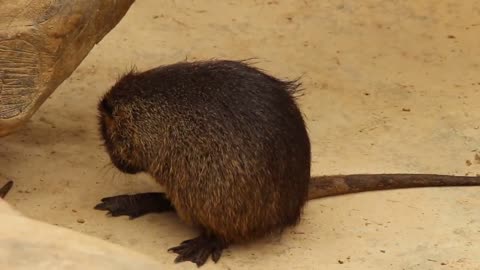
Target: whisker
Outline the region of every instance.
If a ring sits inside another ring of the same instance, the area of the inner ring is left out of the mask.
[[[99,172],[101,173],[105,173],[109,166],[110,164],[111,166],[110,162],[107,162],[107,163],[99,168]]]

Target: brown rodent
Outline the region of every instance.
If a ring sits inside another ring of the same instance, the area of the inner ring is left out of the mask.
[[[363,191],[399,188],[437,186],[480,185],[480,177],[467,177],[405,174],[332,176],[310,177],[311,156],[309,139],[302,115],[296,103],[299,85],[296,81],[281,81],[243,62],[217,60],[190,63],[186,62],[160,67],[144,72],[130,72],[119,80],[102,99],[98,106],[100,129],[106,149],[113,163],[120,171],[131,174],[145,172],[155,178],[157,182],[165,187],[165,193],[146,193],[105,198],[94,208],[108,211],[112,216],[127,215],[133,218],[149,213],[175,210],[184,221],[200,228],[202,232],[199,237],[184,242],[169,250],[179,254],[174,262],[191,261],[201,267],[211,255],[215,263],[220,257],[223,249],[232,243],[247,241],[280,231],[298,222],[305,202],[309,199]]]

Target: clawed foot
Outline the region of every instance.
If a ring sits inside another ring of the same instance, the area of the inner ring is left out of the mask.
[[[8,181],[4,186],[0,188],[0,198],[4,198],[10,190],[11,189],[13,185],[13,181]]]
[[[129,195],[122,195],[104,198],[101,200],[102,202],[96,205],[94,209],[99,210],[108,211],[108,214],[115,217],[125,215],[132,219],[142,216],[149,213],[157,213],[170,211],[174,211],[174,209],[170,202],[163,193],[139,193],[141,194]]]
[[[179,262],[189,261],[195,263],[199,267],[203,265],[211,255],[212,259],[215,263],[220,259],[222,252],[227,246],[222,241],[215,237],[208,237],[203,235],[196,238],[184,241],[179,246],[171,248],[167,251],[178,254],[177,258],[175,259],[175,263],[181,263]]]

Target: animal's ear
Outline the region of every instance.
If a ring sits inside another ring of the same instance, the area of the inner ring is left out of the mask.
[[[110,116],[112,116],[113,112],[113,109],[111,105],[106,98],[103,98],[99,104],[99,110],[105,113]]]

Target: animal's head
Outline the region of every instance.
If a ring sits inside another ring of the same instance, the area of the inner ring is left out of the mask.
[[[126,75],[115,84],[105,95],[98,104],[98,117],[100,131],[103,142],[112,162],[120,171],[130,174],[134,174],[146,171],[147,169],[145,151],[146,147],[142,133],[141,121],[138,120],[142,113],[138,98],[134,93],[135,87],[130,84],[135,75],[131,73]]]

